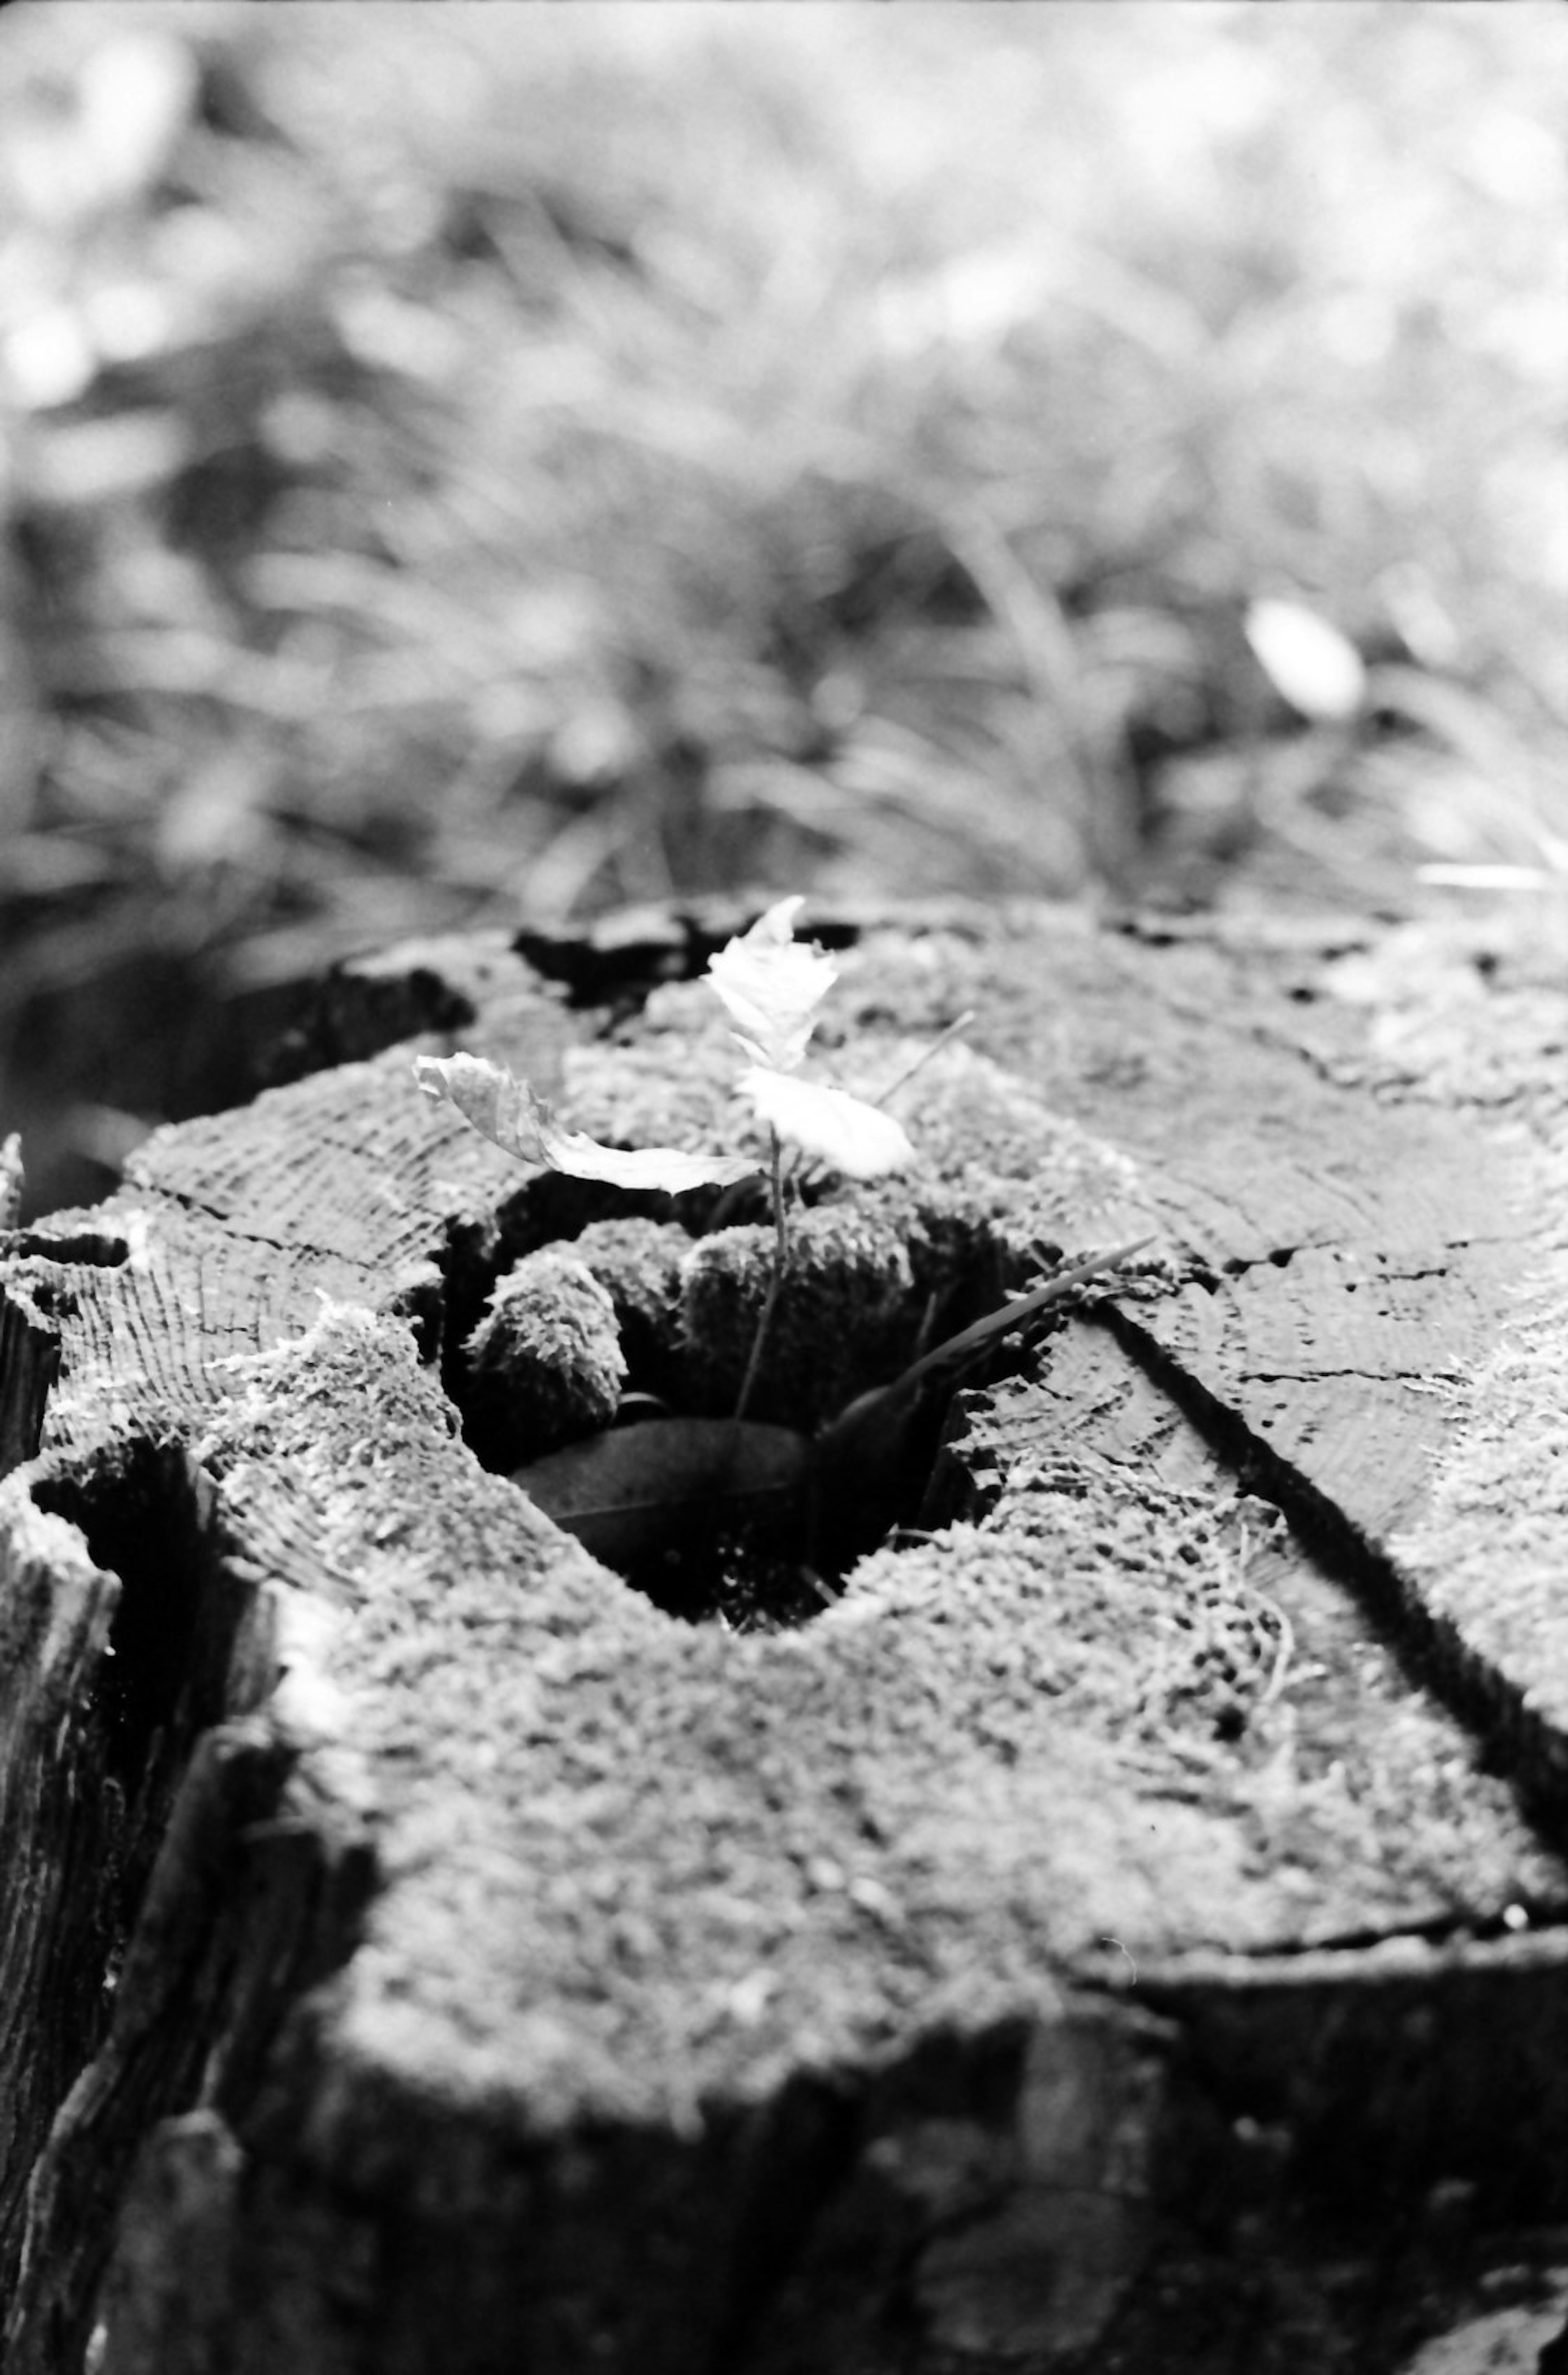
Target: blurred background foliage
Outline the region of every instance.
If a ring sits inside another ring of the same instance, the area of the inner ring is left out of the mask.
[[[1263,898],[1386,910],[1499,884],[1561,896],[1567,859],[1568,509],[1561,446],[1568,377],[1568,19],[1550,6],[1285,5],[355,6],[90,0],[6,10],[0,34],[0,1124],[29,1131],[33,1208],[99,1191],[147,1121],[238,1099],[286,992],[342,953],[414,931],[582,918],[623,903],[740,887],[859,898],[1091,892],[1182,904]]]

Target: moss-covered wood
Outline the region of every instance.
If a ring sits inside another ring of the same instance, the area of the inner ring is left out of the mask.
[[[0,1304],[0,1833],[9,1908],[0,1967],[0,2248],[16,2375],[104,2374],[641,2369],[711,2375],[940,2375],[1092,2362],[1132,2369],[1391,2366],[1421,2326],[1459,2316],[1491,2229],[1568,2215],[1568,1619],[1562,1615],[1563,992],[1542,960],[1432,935],[1113,928],[1039,910],[819,919],[843,966],[831,1063],[871,1094],[964,1008],[978,1018],[906,1094],[918,1168],[876,1186],[815,1185],[755,1415],[809,1429],[1048,1257],[1158,1231],[1158,1247],[953,1403],[917,1528],[854,1569],[831,1605],[778,1589],[756,1543],[754,1595],[686,1622],[588,1557],[508,1482],[518,1424],[464,1351],[512,1263],[561,1242],[618,1319],[629,1385],[704,1415],[729,1407],[767,1274],[765,1220],[523,1175],[414,1087],[411,1054],[459,1046],[507,1058],[602,1139],[726,1144],[733,1051],[696,973],[735,919],[652,919],[594,941],[421,948],[336,980],[286,1088],[151,1140],[113,1199],[5,1240]]]

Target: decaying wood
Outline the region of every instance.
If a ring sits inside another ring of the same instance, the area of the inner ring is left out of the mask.
[[[681,2375],[991,2375],[1003,2369],[1393,2369],[1428,2324],[1460,2315],[1493,2226],[1568,2218],[1568,1620],[1562,1590],[1568,1111],[1562,980],[1543,959],[1419,933],[1123,930],[1038,911],[822,920],[843,963],[834,1066],[870,1094],[965,1007],[979,1019],[908,1091],[918,1169],[817,1206],[751,1416],[807,1428],[910,1360],[933,1306],[961,1326],[1043,1245],[1067,1256],[1156,1230],[1160,1255],[954,1407],[918,1532],[870,1556],[817,1621],[770,1632],[679,1621],[586,1555],[462,1438],[463,1342],[512,1257],[650,1203],[525,1175],[416,1090],[411,1056],[472,1047],[546,1087],[572,1125],[619,1142],[724,1146],[731,1051],[693,974],[727,928],[651,919],[613,943],[430,946],[337,980],[290,1085],[152,1140],[111,1200],[0,1242],[0,2263],[14,2375],[236,2375],[662,2369]],[[636,1318],[698,1415],[722,1413],[743,1364],[768,1232],[699,1239],[650,1232],[681,1307]]]

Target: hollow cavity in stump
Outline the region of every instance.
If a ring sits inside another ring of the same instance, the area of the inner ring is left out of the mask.
[[[743,1425],[733,1417],[772,1271],[773,1230],[746,1216],[713,1228],[714,1199],[625,1197],[617,1214],[597,1188],[584,1200],[580,1227],[551,1199],[551,1238],[496,1265],[477,1318],[447,1363],[447,1382],[471,1447],[486,1466],[513,1475],[591,1550],[669,1613],[747,1631],[798,1625],[820,1613],[855,1561],[884,1540],[946,1522],[972,1499],[970,1481],[942,1449],[951,1410],[952,1384],[920,1396],[900,1437],[898,1459],[861,1473],[827,1475],[813,1454],[817,1437],[859,1395],[895,1377],[932,1341],[995,1306],[1019,1280],[1017,1258],[984,1231],[955,1232],[948,1245],[910,1244],[888,1215],[827,1199],[795,1213],[787,1268]],[[534,1235],[545,1215],[529,1199],[501,1231],[507,1253]],[[987,1374],[1020,1356],[1013,1344],[997,1347]]]

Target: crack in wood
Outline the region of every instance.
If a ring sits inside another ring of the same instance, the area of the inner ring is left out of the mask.
[[[1408,1369],[1382,1366],[1376,1368],[1304,1365],[1299,1367],[1256,1368],[1244,1367],[1235,1372],[1239,1382],[1249,1384],[1289,1384],[1340,1378],[1380,1383],[1408,1383],[1428,1386],[1432,1383],[1434,1374],[1430,1368]]]
[[[1084,1316],[1086,1324],[1105,1329],[1175,1407],[1191,1417],[1240,1483],[1280,1509],[1316,1554],[1355,1590],[1409,1662],[1412,1677],[1450,1706],[1462,1722],[1487,1741],[1558,1848],[1568,1845],[1568,1790],[1559,1739],[1525,1691],[1476,1653],[1452,1621],[1429,1607],[1385,1548],[1322,1482],[1280,1452],[1232,1401],[1218,1393],[1124,1306],[1106,1299]],[[1432,1373],[1409,1372],[1402,1381],[1426,1384]],[[1239,1382],[1257,1382],[1258,1373],[1237,1371]]]

